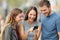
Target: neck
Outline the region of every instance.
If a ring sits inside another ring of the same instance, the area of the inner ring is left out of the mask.
[[[51,16],[53,13],[53,11],[51,11],[50,14]]]
[[[51,15],[52,15],[52,11],[50,9],[50,12],[49,12],[47,17]]]

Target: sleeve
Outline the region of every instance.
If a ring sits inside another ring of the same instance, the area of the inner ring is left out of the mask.
[[[40,28],[41,26],[41,22],[38,22],[37,24]]]
[[[60,16],[56,21],[57,31],[60,32]]]
[[[5,35],[4,40],[10,40],[10,31],[8,26],[5,30]]]

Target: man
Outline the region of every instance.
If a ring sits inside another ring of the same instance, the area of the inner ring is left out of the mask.
[[[40,1],[39,6],[41,13],[42,13],[41,17],[40,21],[41,19],[42,27],[42,35],[41,39],[44,40],[60,40],[60,16],[51,10],[51,5],[49,1],[47,0],[42,0],[44,1]]]

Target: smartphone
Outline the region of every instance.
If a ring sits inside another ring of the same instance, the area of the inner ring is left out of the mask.
[[[38,29],[38,26],[34,26],[33,30]]]

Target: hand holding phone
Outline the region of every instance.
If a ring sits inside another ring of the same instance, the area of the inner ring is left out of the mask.
[[[39,29],[38,28],[38,26],[34,26],[33,30]]]

